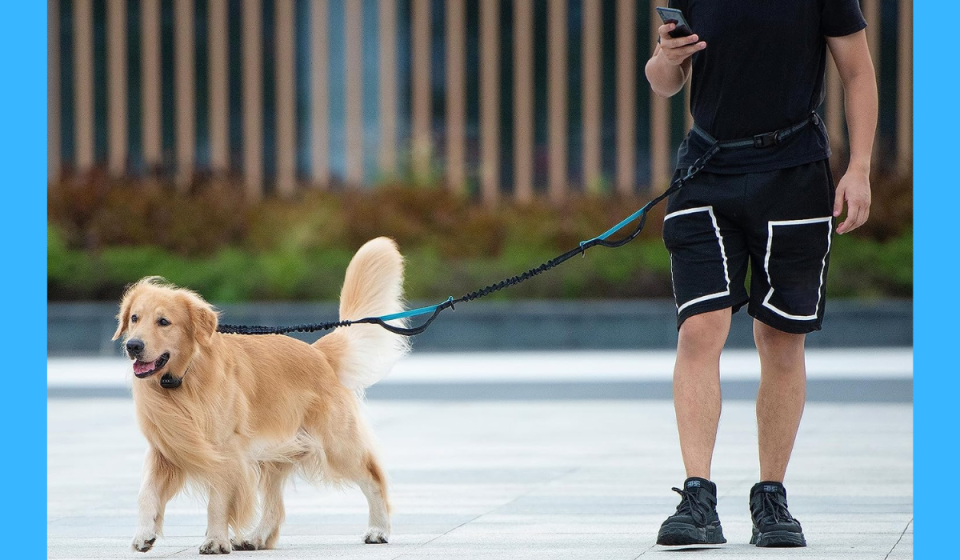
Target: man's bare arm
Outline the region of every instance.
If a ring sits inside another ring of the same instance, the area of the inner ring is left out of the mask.
[[[854,230],[868,220],[871,201],[869,178],[873,145],[876,132],[878,116],[878,96],[875,72],[866,39],[866,32],[862,30],[856,33],[841,37],[827,37],[827,44],[835,61],[843,84],[845,113],[849,135],[850,157],[848,168],[837,186],[834,216],[838,217],[842,213],[844,202],[847,206],[846,219],[838,226],[837,232],[841,234]]]

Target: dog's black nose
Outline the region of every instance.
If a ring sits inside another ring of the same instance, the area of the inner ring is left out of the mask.
[[[130,339],[126,344],[126,349],[129,356],[134,357],[139,356],[143,352],[144,348],[144,344],[141,340],[137,339]]]

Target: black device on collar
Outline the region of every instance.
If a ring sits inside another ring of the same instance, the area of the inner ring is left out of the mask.
[[[163,374],[160,380],[160,384],[162,388],[169,389],[175,389],[181,386],[184,377],[176,377],[168,372]]]

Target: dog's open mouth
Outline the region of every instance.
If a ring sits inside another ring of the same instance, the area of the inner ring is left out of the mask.
[[[139,378],[146,378],[163,368],[169,359],[169,353],[164,353],[154,361],[147,362],[136,360],[133,365],[134,375]]]

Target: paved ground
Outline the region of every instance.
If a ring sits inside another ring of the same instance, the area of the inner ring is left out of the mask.
[[[233,553],[235,557],[292,558],[607,558],[670,557],[678,552],[654,545],[658,524],[675,508],[677,495],[669,490],[683,480],[671,403],[667,400],[442,400],[391,400],[388,394],[370,400],[368,407],[392,481],[394,533],[389,545],[361,545],[366,517],[365,501],[358,490],[317,489],[301,482],[286,489],[288,516],[277,550]],[[750,529],[746,500],[757,473],[753,403],[733,399],[724,405],[713,476],[720,489],[719,510],[729,544],[689,553],[697,557],[774,558],[912,559],[912,404],[868,398],[855,402],[809,402],[787,481],[791,510],[803,523],[810,547],[791,550],[763,550],[747,545]],[[48,402],[48,556],[54,558],[194,557],[203,538],[206,514],[201,499],[179,496],[168,507],[166,533],[148,555],[128,551],[136,523],[136,498],[145,443],[135,427],[132,401],[125,398],[51,398]],[[65,383],[57,378],[93,366],[78,360],[50,364],[50,390]],[[912,378],[912,369],[901,360],[898,372],[873,372],[864,386]],[[448,355],[446,369],[454,362],[476,364],[478,360]],[[550,383],[549,373],[534,374],[528,383]],[[616,373],[616,360],[591,366]],[[812,379],[829,379],[821,367]],[[416,383],[400,371],[400,382]],[[832,374],[850,380],[849,371]],[[430,377],[426,364],[419,374]],[[494,376],[509,377],[501,368]]]

